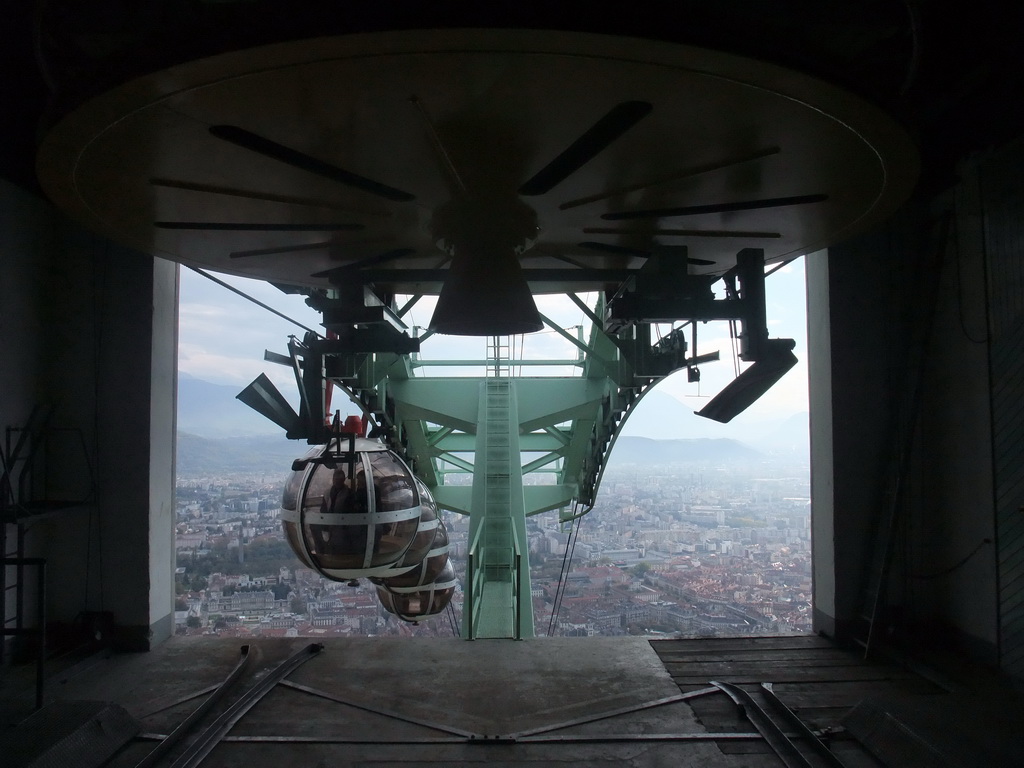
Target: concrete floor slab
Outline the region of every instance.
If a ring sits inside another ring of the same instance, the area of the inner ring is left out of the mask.
[[[635,735],[702,733],[703,728],[683,701],[545,732],[543,743],[495,738],[564,724],[678,695],[679,689],[648,642],[641,638],[546,638],[523,641],[438,639],[355,638],[326,640],[324,650],[289,675],[287,682],[305,689],[279,684],[236,725],[203,765],[261,768],[427,764],[547,765],[702,766],[728,765],[727,759],[713,742],[641,741]],[[239,641],[215,639],[175,639],[146,654],[112,656],[60,688],[60,697],[115,700],[141,720],[147,733],[168,733],[204,699],[191,696],[223,680],[238,659]],[[252,644],[252,666],[227,702],[264,677],[273,667],[311,642],[307,639],[265,639]],[[113,764],[113,768],[133,767],[156,743],[133,743]],[[625,735],[623,742],[579,740],[612,734]],[[382,710],[408,719],[389,717]]]
[[[455,765],[688,766],[755,768],[780,764],[765,742],[751,737],[752,725],[718,692],[643,709],[644,704],[678,696],[681,691],[706,691],[710,679],[732,681],[754,691],[766,680],[807,725],[826,731],[826,741],[850,768],[877,768],[879,762],[841,726],[845,715],[867,696],[897,696],[915,711],[904,719],[916,727],[932,706],[953,718],[940,728],[985,732],[985,753],[1001,742],[1019,756],[1019,697],[994,687],[974,690],[974,716],[963,719],[963,700],[901,666],[867,660],[815,636],[647,641],[641,638],[540,638],[530,641],[384,638],[331,639],[245,714],[202,765],[235,768],[309,768],[347,766]],[[106,768],[133,768],[156,746],[159,735],[169,733],[201,704],[239,661],[240,640],[213,638],[175,638],[149,653],[90,657],[88,665],[52,674],[46,699],[117,702],[139,720],[149,739],[130,743]],[[201,724],[203,728],[292,654],[310,645],[310,638],[267,638],[251,643],[251,664],[237,685]],[[0,708],[32,710],[32,675],[5,674],[0,681]]]
[[[289,680],[338,693],[342,691],[355,699],[414,716],[486,734],[510,733],[575,718],[583,714],[621,708],[679,693],[651,646],[642,639],[593,638],[583,642],[577,639],[487,640],[468,642],[455,639],[417,640],[414,644],[394,637],[328,643],[323,655],[294,672]]]

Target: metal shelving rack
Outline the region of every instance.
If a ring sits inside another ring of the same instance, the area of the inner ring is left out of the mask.
[[[0,570],[0,606],[3,612],[0,627],[0,664],[6,663],[7,637],[34,637],[36,641],[36,709],[42,707],[44,698],[45,660],[47,648],[46,625],[46,559],[39,557],[28,557],[26,551],[26,534],[28,525],[50,516],[85,507],[93,493],[95,482],[81,429],[49,426],[54,409],[48,406],[35,406],[23,427],[7,427],[0,466],[0,552],[3,561]],[[89,487],[82,499],[49,499],[50,479],[48,473],[51,438],[60,432],[76,434],[89,472]],[[26,573],[34,570],[36,581],[34,608],[35,624],[29,624]]]

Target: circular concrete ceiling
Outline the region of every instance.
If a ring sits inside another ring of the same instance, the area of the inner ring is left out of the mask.
[[[45,137],[38,159],[39,181],[55,203],[84,224],[130,247],[194,266],[300,286],[329,287],[356,273],[395,292],[436,292],[440,283],[430,275],[447,264],[449,244],[483,227],[519,252],[523,268],[559,270],[540,290],[580,290],[572,271],[637,269],[657,250],[688,258],[692,273],[719,273],[731,267],[742,248],[761,248],[772,262],[834,244],[891,214],[909,194],[917,174],[917,153],[904,131],[876,107],[824,82],[762,62],[663,42],[577,33],[497,30],[454,30],[363,34],[278,44],[191,62],[122,85],[71,113]]]

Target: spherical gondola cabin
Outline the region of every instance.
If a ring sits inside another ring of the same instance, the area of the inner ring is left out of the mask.
[[[402,566],[378,579],[373,579],[374,583],[382,584],[387,587],[407,588],[428,585],[436,580],[448,564],[449,558],[449,540],[446,528],[441,520],[435,514],[436,524],[433,531],[429,548],[415,560],[407,555],[402,562]]]
[[[438,614],[446,608],[454,594],[457,580],[453,565],[448,562],[435,581],[423,585],[402,587],[390,586],[382,582],[378,585],[377,595],[383,607],[389,612],[406,621],[417,622]]]
[[[338,581],[386,575],[401,563],[416,537],[422,512],[421,495],[414,476],[399,456],[378,441],[355,437],[343,436],[312,450],[294,463],[283,494],[281,517],[286,538],[300,560],[327,578]]]
[[[298,500],[306,474],[304,469],[308,462],[323,452],[324,446],[315,446],[293,463],[293,468],[287,479],[283,490],[280,516],[286,540],[294,553],[304,565],[310,568],[316,568],[309,558],[300,540],[298,521]],[[301,466],[302,470],[296,469]]]
[[[447,553],[447,532],[437,513],[437,505],[426,485],[420,479],[414,478],[420,500],[420,514],[416,536],[400,562],[389,572],[387,577],[413,573],[423,566],[424,560],[434,553],[436,539],[438,546],[444,545]],[[433,580],[443,567],[444,563],[440,563],[429,580]],[[425,583],[419,580],[411,583]]]

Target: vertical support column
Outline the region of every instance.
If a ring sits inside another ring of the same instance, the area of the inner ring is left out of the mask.
[[[176,553],[174,540],[176,469],[177,349],[179,267],[176,263],[159,259],[153,259],[153,313],[150,392],[149,519],[149,569],[150,573],[149,612],[151,643],[160,643],[174,633],[174,573],[176,565]]]
[[[808,338],[814,606],[814,630],[845,640],[863,635],[866,586],[874,567],[875,537],[887,503],[888,462],[893,442],[893,410],[898,396],[891,384],[907,378],[898,365],[904,360],[900,338],[907,332],[894,316],[893,295],[898,291],[892,247],[884,232],[806,256],[808,303]]]
[[[833,491],[834,481],[831,342],[829,284],[829,264],[826,251],[805,256],[807,303],[811,475],[812,517],[812,549],[814,629],[833,637],[836,633],[835,510]]]
[[[97,346],[95,365],[96,386],[98,539],[96,561],[99,574],[99,595],[92,608],[110,612],[115,626],[114,643],[127,650],[148,650],[173,634],[174,566],[174,441],[176,390],[177,264],[114,246],[104,246],[96,259]]]
[[[481,383],[480,421],[477,434],[471,512],[470,540],[476,543],[473,599],[465,609],[474,613],[463,622],[472,627],[476,638],[521,638],[534,636],[525,517],[516,402],[513,382],[506,378],[490,378]]]
[[[526,510],[521,459],[521,449],[519,437],[518,393],[516,380],[510,379],[509,419],[508,432],[510,440],[510,518],[515,545],[514,558],[512,566],[515,571],[516,596],[514,620],[516,624],[516,639],[531,639],[535,635],[532,602],[532,588],[530,576],[529,545],[526,530]]]

